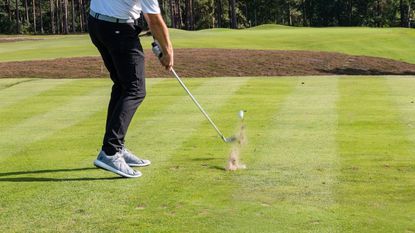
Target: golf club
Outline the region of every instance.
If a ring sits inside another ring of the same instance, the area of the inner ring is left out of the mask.
[[[237,139],[236,138],[235,136],[229,137],[225,137],[223,134],[216,125],[199,103],[186,86],[178,75],[173,68],[171,70],[174,76],[187,93],[195,104],[210,123],[224,142],[229,143],[233,142]],[[152,50],[155,55],[160,59],[162,56],[162,52],[157,41],[152,42]]]

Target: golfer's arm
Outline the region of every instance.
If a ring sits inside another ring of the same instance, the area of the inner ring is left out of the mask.
[[[168,29],[161,15],[162,14],[144,14],[144,16],[155,39],[158,41],[163,53],[163,54],[167,54],[171,56],[173,55],[173,48],[170,39]]]

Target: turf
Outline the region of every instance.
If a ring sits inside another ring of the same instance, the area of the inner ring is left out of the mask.
[[[355,55],[363,55],[381,57],[415,63],[414,53],[415,33],[414,29],[392,28],[309,28],[303,28],[285,27],[277,25],[266,25],[255,28],[240,30],[218,29],[203,30],[191,32],[171,29],[171,34],[175,48],[224,48],[247,49],[288,50],[307,50],[340,52]],[[93,56],[99,55],[87,35],[70,35],[68,36],[36,36],[36,38],[43,38],[44,40],[14,42],[10,43],[0,43],[0,61],[12,61],[42,59],[48,59],[66,57]],[[150,38],[143,38],[143,44],[146,49],[150,47]]]
[[[111,174],[94,168],[92,164],[100,145],[110,86],[109,80],[66,80],[6,79],[0,81],[0,232],[415,232],[413,217],[415,213],[415,159],[413,155],[415,144],[414,77],[319,77],[291,77],[275,79],[265,78],[188,79],[184,80],[222,130],[228,135],[233,133],[238,122],[237,111],[245,108],[249,142],[243,151],[243,160],[248,169],[234,173],[223,171],[231,147],[220,142],[210,126],[173,79],[148,79],[148,95],[132,123],[127,140],[130,149],[152,160],[152,166],[140,169],[144,175],[138,179],[120,179]]]

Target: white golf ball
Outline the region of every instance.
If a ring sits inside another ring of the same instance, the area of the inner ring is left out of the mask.
[[[239,118],[242,119],[244,118],[244,110],[240,110],[242,111],[239,111]]]

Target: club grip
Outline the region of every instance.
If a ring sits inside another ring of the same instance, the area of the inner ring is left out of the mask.
[[[163,55],[162,51],[159,45],[155,40],[152,44],[152,50],[155,55],[160,59]]]

